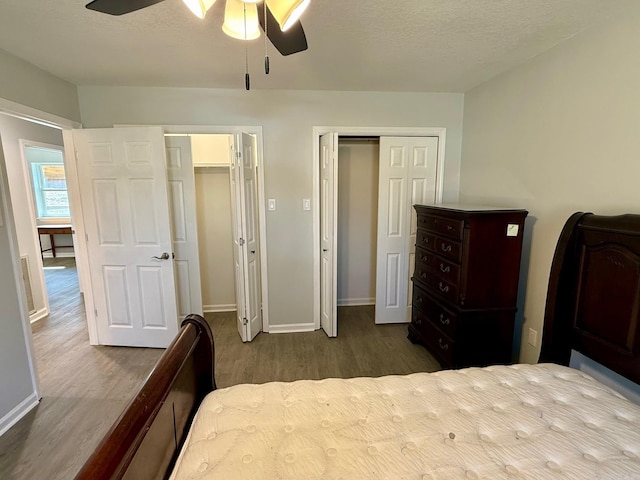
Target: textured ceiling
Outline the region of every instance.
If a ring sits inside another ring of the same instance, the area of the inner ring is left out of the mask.
[[[263,70],[264,44],[262,37],[249,43],[249,58],[253,89],[274,89],[463,92],[525,61],[613,15],[621,15],[635,4],[637,0],[314,0],[302,19],[310,50],[284,58],[270,46],[271,74],[265,77]],[[220,32],[225,0],[218,0],[203,22],[193,16],[180,0],[167,0],[154,6],[120,17],[113,17],[84,9],[85,0],[0,0],[0,48],[77,85],[177,86],[194,87],[244,88],[244,44]]]

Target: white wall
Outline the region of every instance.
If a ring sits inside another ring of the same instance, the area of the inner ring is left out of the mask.
[[[71,120],[79,121],[80,113],[76,86],[40,69],[35,66],[0,49],[0,98],[36,109]]]
[[[19,139],[23,139],[62,146],[62,134],[59,130],[5,115],[0,114],[0,133],[2,137],[2,146],[4,150],[6,167],[19,247],[20,255],[27,255],[29,259],[34,304],[38,316],[45,314],[44,279],[37,260],[40,255],[40,246],[37,238],[34,234],[36,222],[31,210],[29,192],[30,180],[23,166]],[[62,245],[71,243],[71,238],[66,236],[56,239]]]
[[[21,308],[20,299],[24,294],[18,287],[17,273],[13,263],[17,260],[17,246],[11,247],[15,239],[11,218],[11,203],[8,191],[2,151],[0,147],[0,253],[0,270],[2,274],[0,293],[0,434],[9,427],[37,403],[35,376],[30,364],[30,342],[25,329],[27,323],[26,314]]]
[[[337,295],[338,305],[374,304],[376,289],[376,262],[378,198],[379,152],[379,140],[354,140],[342,137],[339,141],[338,164],[338,250]]]
[[[640,64],[638,53],[640,42],[640,7],[633,13],[581,34],[527,63],[476,88],[465,95],[464,136],[460,191],[462,200],[527,208],[534,220],[526,293],[524,338],[529,327],[536,329],[541,336],[549,270],[557,239],[565,221],[574,211],[590,211],[601,214],[640,213],[640,134]],[[540,351],[522,341],[521,361],[535,362]]]
[[[447,127],[445,181],[445,199],[456,200],[458,191],[462,125],[463,98],[461,94],[291,91],[257,91],[205,89],[122,87],[78,87],[82,123],[88,127],[106,127],[116,124],[182,124],[263,126],[266,197],[277,199],[277,212],[267,212],[267,240],[270,318],[272,325],[313,323],[313,233],[312,212],[302,210],[302,198],[312,198],[312,126]]]

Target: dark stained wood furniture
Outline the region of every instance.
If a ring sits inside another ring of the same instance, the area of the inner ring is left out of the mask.
[[[71,225],[41,225],[37,227],[39,239],[40,241],[40,235],[49,235],[51,247],[47,249],[43,249],[41,241],[40,242],[41,254],[47,251],[51,251],[54,258],[56,257],[56,248],[73,247],[73,245],[60,245],[56,246],[54,235],[71,235],[73,232]]]
[[[635,382],[640,384],[640,330],[638,323],[640,311],[640,215],[606,217],[577,213],[568,220],[559,239],[552,265],[548,292],[541,360],[568,365],[571,351],[575,349]],[[186,437],[190,424],[203,397],[216,386],[213,377],[214,347],[210,329],[202,317],[190,315],[185,320],[178,336],[164,354],[144,385],[77,476],[81,480],[132,479],[168,479],[172,467]]]
[[[524,224],[527,212],[523,210],[456,205],[444,206],[428,206],[416,205],[417,223],[415,266],[413,277],[412,318],[408,330],[411,342],[424,344],[445,368],[458,368],[511,362],[513,336]]]

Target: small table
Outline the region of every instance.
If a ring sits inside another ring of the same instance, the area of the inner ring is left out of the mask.
[[[70,225],[42,225],[37,227],[38,232],[40,240],[40,235],[49,235],[51,247],[47,249],[42,249],[42,245],[40,241],[41,255],[46,251],[51,251],[54,258],[56,257],[56,248],[68,247],[73,247],[73,245],[60,245],[56,247],[54,240],[54,235],[60,235],[65,234],[69,235],[73,233],[72,226]]]

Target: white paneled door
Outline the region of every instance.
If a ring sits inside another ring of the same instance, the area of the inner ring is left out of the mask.
[[[235,141],[236,158],[234,160],[232,175],[232,194],[236,199],[233,211],[235,229],[234,236],[234,256],[236,275],[236,291],[238,331],[244,343],[250,341],[262,330],[262,307],[258,208],[257,185],[257,163],[256,140],[254,136],[244,133],[236,136]]]
[[[380,137],[380,154],[378,216],[375,324],[410,322],[411,290],[410,286],[414,263],[417,222],[416,214],[413,208],[413,204],[433,204],[436,200],[436,186],[438,137]]]
[[[321,327],[329,337],[337,337],[337,191],[338,168],[338,133],[328,133],[320,137],[320,234],[321,238],[320,245],[321,250],[320,261],[320,321]]]
[[[195,187],[195,181],[191,150],[191,140],[189,136],[165,136],[169,202],[171,217],[173,251],[175,255],[174,264],[175,277],[177,292],[177,308],[179,319],[191,313],[203,314],[200,269],[198,245],[197,217]]]
[[[153,347],[166,347],[177,334],[178,321],[168,194],[163,131],[160,127],[73,130],[73,134],[76,156],[91,281],[95,307],[95,317],[87,321],[95,321],[99,343],[105,345]]]

